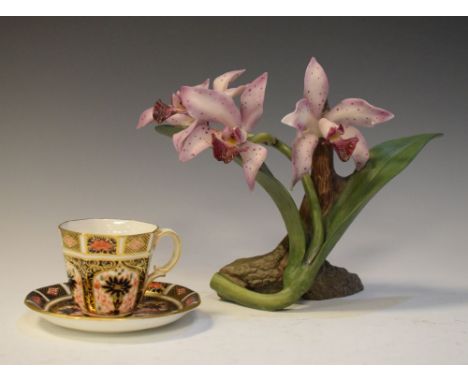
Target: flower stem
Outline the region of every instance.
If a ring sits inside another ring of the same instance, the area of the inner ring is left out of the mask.
[[[308,264],[310,264],[320,250],[324,240],[324,231],[320,203],[318,196],[311,178],[308,174],[302,178],[303,188],[310,205],[313,232],[312,241],[308,249],[304,260]],[[292,155],[292,151],[290,147],[279,139],[265,132],[264,132],[249,136],[249,140],[254,143],[262,143],[273,147],[283,154],[289,159],[291,160]]]
[[[292,155],[290,147],[286,144],[277,138],[266,132],[262,132],[254,135],[250,135],[248,139],[254,143],[260,143],[264,144],[268,146],[272,146],[284,155],[290,160]]]
[[[289,256],[287,268],[290,274],[294,274],[297,277],[292,277],[284,280],[283,289],[279,292],[271,294],[265,294],[252,291],[238,285],[228,278],[218,273],[213,276],[209,285],[223,298],[251,308],[270,310],[278,310],[283,309],[297,301],[307,290],[310,286],[310,281],[304,274],[308,267],[304,267],[302,263],[306,249],[306,244],[305,235],[301,218],[295,202],[288,191],[280,181],[276,179],[264,163],[258,172],[256,180],[266,191],[275,203],[284,221],[287,231],[289,239]],[[236,158],[236,163],[241,164],[240,158]]]
[[[309,286],[308,280],[305,278],[298,280],[290,287],[285,287],[279,292],[272,294],[267,294],[255,292],[240,286],[234,283],[226,277],[219,273],[215,273],[210,282],[211,288],[217,291],[220,296],[226,300],[233,301],[242,305],[257,309],[268,310],[274,311],[286,308],[298,300],[307,290]]]

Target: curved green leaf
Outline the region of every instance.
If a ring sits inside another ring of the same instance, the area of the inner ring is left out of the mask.
[[[370,158],[365,167],[361,170],[355,173],[350,176],[344,189],[325,220],[326,232],[326,240],[320,252],[318,261],[326,257],[354,219],[371,198],[388,182],[406,168],[409,164],[429,141],[443,134],[422,134],[414,136],[397,139],[385,142],[374,147],[370,152]]]
[[[289,239],[289,258],[286,272],[299,266],[302,262],[306,247],[306,243],[302,220],[295,202],[291,195],[281,182],[276,179],[264,163],[258,173],[255,181],[262,186],[275,203],[278,209],[281,214],[286,227]]]

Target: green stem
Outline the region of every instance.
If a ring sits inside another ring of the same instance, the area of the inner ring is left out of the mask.
[[[290,242],[289,247],[289,258],[287,268],[297,268],[302,262],[306,249],[306,235],[305,235],[301,217],[295,202],[288,191],[284,186],[271,172],[267,166],[263,164],[258,173],[255,181],[265,190],[276,205],[284,221]],[[235,162],[241,165],[241,160],[237,158]]]
[[[254,135],[250,135],[248,139],[254,143],[262,143],[266,145],[274,147],[276,149],[284,155],[290,160],[292,155],[291,148],[286,144],[277,138],[266,132],[262,132]]]
[[[307,175],[302,178],[302,182],[305,194],[308,199],[310,207],[313,231],[312,242],[309,246],[304,261],[305,259],[306,264],[310,264],[319,252],[324,240],[324,230],[320,204],[315,188],[310,176]],[[291,159],[292,155],[291,148],[280,140],[268,133],[263,132],[249,137],[249,141],[256,143],[262,143],[275,148],[289,159]]]
[[[306,246],[305,236],[301,218],[295,202],[285,187],[273,175],[265,164],[260,169],[256,178],[257,183],[261,185],[269,195],[275,203],[284,221],[289,237],[289,257],[288,264],[286,269],[292,274],[297,275],[304,273],[305,269],[302,264]],[[223,298],[251,308],[270,310],[278,310],[283,309],[297,301],[307,290],[310,284],[306,278],[301,278],[297,277],[285,279],[283,289],[279,292],[272,294],[265,294],[252,291],[242,287],[236,284],[224,276],[217,273],[211,279],[210,286]],[[241,164],[240,158],[236,158],[236,163]]]
[[[324,241],[324,229],[322,215],[321,211],[320,202],[313,183],[311,178],[308,174],[302,178],[303,186],[309,202],[311,207],[311,212],[313,231],[312,243],[309,246],[305,258],[305,263],[310,264],[317,255],[321,248]]]
[[[286,308],[295,302],[307,291],[309,284],[305,278],[301,280],[296,279],[295,286],[285,287],[279,292],[272,294],[263,294],[249,290],[234,283],[220,273],[215,273],[212,278],[210,284],[211,288],[215,290],[226,300],[233,301],[252,308],[272,311]]]

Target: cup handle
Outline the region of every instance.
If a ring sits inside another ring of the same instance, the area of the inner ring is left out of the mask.
[[[162,237],[167,236],[171,238],[173,242],[173,252],[171,257],[167,263],[163,267],[154,266],[152,271],[147,277],[144,290],[148,288],[149,283],[153,281],[155,278],[164,276],[175,266],[179,259],[181,254],[181,240],[178,234],[174,231],[170,229],[166,228],[160,228],[155,234],[153,241],[152,247],[154,249],[159,241]]]

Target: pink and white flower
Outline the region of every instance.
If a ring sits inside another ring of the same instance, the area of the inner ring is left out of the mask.
[[[170,125],[182,127],[188,127],[195,121],[187,112],[180,98],[180,89],[178,91],[172,94],[171,104],[169,106],[160,99],[155,104],[155,105],[143,111],[139,118],[136,128],[139,129],[151,123]],[[230,83],[236,79],[246,71],[243,69],[241,70],[235,70],[227,72],[217,77],[213,83],[213,89],[222,92],[231,97],[234,97],[241,94],[245,88],[245,84],[234,88],[229,88]],[[208,89],[211,81],[207,78],[203,83],[193,86],[201,88]]]
[[[365,100],[357,98],[351,98],[345,99],[329,110],[324,110],[328,96],[329,87],[327,75],[322,67],[313,57],[307,67],[304,80],[304,97],[297,102],[295,110],[284,117],[282,123],[295,128],[297,133],[293,146],[292,160],[293,168],[293,186],[303,176],[311,173],[313,153],[321,137],[331,143],[341,160],[346,161],[352,157],[358,170],[364,166],[369,158],[369,153],[366,141],[361,133],[353,126],[370,127],[385,122],[393,118],[393,114],[388,111],[370,104]]]
[[[215,89],[183,86],[180,91],[180,99],[190,117],[195,121],[187,128],[173,136],[173,142],[181,161],[188,161],[206,149],[212,147],[214,156],[217,160],[229,163],[239,154],[242,160],[244,173],[250,190],[254,188],[256,176],[267,155],[267,150],[263,146],[248,141],[247,136],[263,113],[263,105],[268,73],[263,74],[240,90],[231,90],[227,88],[230,81],[238,75],[239,71],[228,73],[217,78],[214,83]],[[235,103],[231,95],[241,92],[240,101],[240,109]],[[218,123],[224,126],[222,130],[209,127],[209,123]]]
[[[152,106],[141,113],[136,128],[139,129],[146,126],[152,122],[156,122],[156,124],[164,124],[185,127],[189,126],[193,122],[193,118],[188,115],[179,97],[180,91],[172,94],[172,101],[169,106],[160,99]],[[202,83],[194,86],[196,87],[209,88],[209,78]]]

